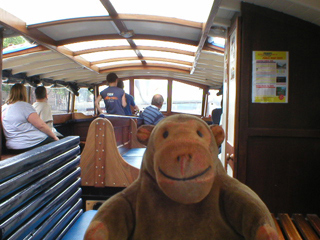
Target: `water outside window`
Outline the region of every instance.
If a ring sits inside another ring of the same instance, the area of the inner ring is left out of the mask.
[[[91,92],[86,88],[80,88],[79,92],[79,96],[76,96],[75,101],[75,111],[85,113],[83,114],[89,115],[93,115],[94,111],[94,96],[92,92]]]
[[[203,89],[198,87],[193,86],[183,83],[175,81],[173,81],[172,91],[172,112],[186,113],[189,114],[201,115],[202,103]]]
[[[141,79],[137,80],[136,78],[135,83],[135,87],[134,91],[135,95],[134,97],[136,105],[138,106],[140,110],[142,110],[151,104],[152,97],[156,94],[160,94],[162,95],[164,99],[164,103],[160,111],[167,111],[167,101],[168,81],[166,80],[145,80]]]

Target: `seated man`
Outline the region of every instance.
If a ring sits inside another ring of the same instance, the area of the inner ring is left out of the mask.
[[[153,96],[152,100],[151,105],[146,108],[145,109],[142,113],[141,116],[143,118],[144,122],[144,124],[149,125],[155,125],[163,119],[164,117],[160,110],[163,104],[164,100],[163,96],[159,94],[157,94]]]
[[[52,114],[51,107],[47,102],[48,99],[47,94],[46,88],[43,86],[38,86],[35,90],[36,102],[34,102],[32,106],[34,107],[37,113],[43,121],[47,124],[54,134],[58,137],[63,137],[63,135],[56,130],[53,126],[53,118]]]

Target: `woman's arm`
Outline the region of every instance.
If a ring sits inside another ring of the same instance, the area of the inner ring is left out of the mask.
[[[59,140],[56,136],[44,121],[40,119],[39,115],[35,112],[34,112],[30,114],[27,120],[38,129],[46,134],[55,140]]]

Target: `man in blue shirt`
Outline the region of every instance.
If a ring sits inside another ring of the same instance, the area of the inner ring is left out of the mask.
[[[102,99],[104,100],[106,110],[108,114],[126,115],[123,108],[127,106],[125,95],[124,91],[121,89],[117,87],[118,78],[116,74],[114,73],[109,73],[106,79],[109,86],[107,88],[100,92],[100,94],[95,101],[95,105],[98,111],[98,114],[102,114],[103,112],[99,104]]]
[[[151,105],[146,108],[145,109],[142,113],[141,116],[143,118],[144,122],[144,124],[149,125],[155,125],[163,119],[164,117],[160,110],[163,104],[164,100],[163,96],[159,94],[157,94],[153,96],[152,100]]]
[[[133,115],[132,113],[131,106],[133,107],[134,111],[135,112],[139,112],[139,107],[135,104],[133,96],[129,94],[125,93],[125,94],[127,105],[124,109],[125,115],[131,116]],[[117,87],[123,89],[124,89],[124,84],[122,80],[118,80]]]

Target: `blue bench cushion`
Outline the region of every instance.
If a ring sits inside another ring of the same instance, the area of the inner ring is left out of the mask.
[[[122,155],[124,158],[127,157],[140,157],[142,158],[146,149],[147,148],[132,148]]]
[[[86,231],[91,221],[95,215],[97,211],[98,210],[91,210],[84,212],[77,220],[74,224],[68,231],[62,239],[62,240],[66,240],[83,239]]]
[[[122,154],[122,156],[126,162],[127,162],[131,165],[139,169],[140,169],[143,156],[146,149],[147,148],[133,148]]]

